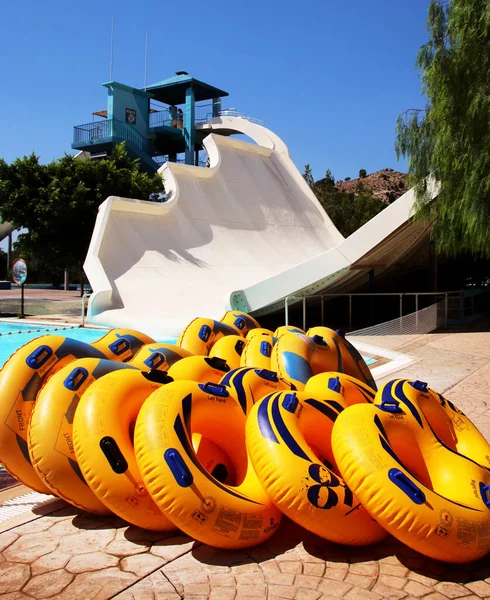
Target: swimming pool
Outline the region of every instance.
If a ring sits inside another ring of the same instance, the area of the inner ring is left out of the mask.
[[[99,339],[105,334],[107,330],[101,329],[94,329],[57,325],[42,325],[35,323],[22,323],[1,321],[0,324],[0,368],[16,350],[28,342],[34,339],[47,334],[65,336],[88,343],[94,342]]]
[[[65,336],[88,343],[94,342],[102,337],[109,330],[103,329],[98,329],[82,328],[77,326],[49,325],[43,325],[35,323],[23,323],[4,321],[0,321],[0,368],[17,349],[33,339],[48,334]],[[370,356],[362,355],[367,365],[372,365],[379,360]],[[177,339],[169,339],[157,340],[157,342],[175,344]]]

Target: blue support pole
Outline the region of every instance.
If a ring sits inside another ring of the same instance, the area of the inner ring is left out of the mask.
[[[192,166],[194,163],[195,128],[195,99],[192,85],[186,89],[186,100],[185,109],[184,128],[185,150],[185,163]]]
[[[214,98],[213,100],[212,113],[213,118],[218,117],[221,110],[221,98]]]

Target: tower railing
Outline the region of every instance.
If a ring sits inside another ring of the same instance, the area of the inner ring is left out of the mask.
[[[74,129],[74,144],[84,143],[91,144],[100,143],[105,140],[112,141],[128,142],[136,147],[143,152],[149,153],[150,147],[148,140],[143,137],[134,127],[125,122],[114,119],[109,119],[77,126]]]
[[[150,128],[162,126],[171,126],[171,119],[170,112],[167,108],[156,112],[150,113],[149,118],[149,126]]]
[[[207,103],[205,104],[195,104],[195,122],[206,122],[212,119],[213,111],[213,103]]]

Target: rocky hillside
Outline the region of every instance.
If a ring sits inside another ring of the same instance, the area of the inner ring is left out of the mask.
[[[406,175],[393,169],[387,168],[358,179],[346,181],[338,181],[335,185],[340,191],[347,192],[355,192],[359,181],[367,188],[372,190],[374,196],[387,204],[389,204],[405,193],[406,189],[405,183]]]

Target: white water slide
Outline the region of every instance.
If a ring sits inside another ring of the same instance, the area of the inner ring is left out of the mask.
[[[427,226],[412,219],[414,192],[409,191],[349,237],[343,238],[323,209],[289,156],[287,146],[271,131],[240,117],[221,117],[200,126],[210,132],[203,142],[209,157],[210,169],[169,163],[161,168],[169,200],[163,204],[111,196],[101,205],[84,268],[93,290],[88,309],[88,322],[114,327],[131,327],[161,339],[174,338],[193,317],[202,316],[218,319],[230,308],[259,315],[282,308],[286,296],[351,291],[367,280],[367,272],[374,268],[377,277],[399,264],[417,250],[427,237]],[[231,133],[244,133],[256,143],[225,137]]]
[[[16,228],[12,223],[0,220],[0,242],[11,233],[16,230]]]

